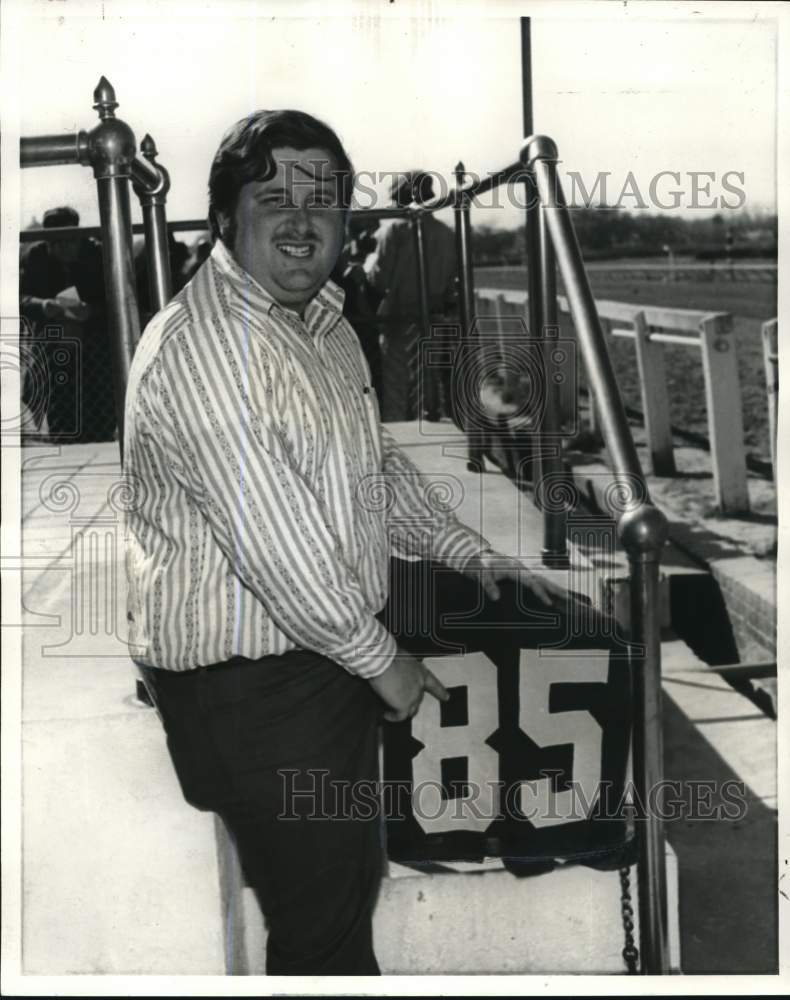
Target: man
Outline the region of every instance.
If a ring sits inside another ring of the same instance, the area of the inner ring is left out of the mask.
[[[48,371],[47,416],[52,440],[68,442],[78,440],[97,441],[113,439],[116,423],[112,383],[110,349],[107,331],[102,257],[100,244],[93,239],[71,237],[25,245],[20,256],[20,310],[36,332],[37,347],[48,356],[44,368]],[[79,226],[80,217],[76,210],[66,205],[45,211],[42,228],[55,229]],[[61,342],[46,337],[47,328],[61,327],[66,335]],[[65,297],[63,293],[73,287],[77,294]]]
[[[382,357],[384,374],[382,398],[382,416],[385,421],[411,420],[417,416],[419,406],[428,420],[439,420],[441,412],[438,371],[420,371],[419,342],[422,336],[418,274],[412,227],[409,221],[400,219],[383,225],[376,235],[377,250],[365,263],[371,285],[383,297],[378,312],[382,327]],[[456,263],[455,239],[451,229],[427,213],[423,218],[428,303],[431,323],[446,323],[455,297]],[[392,185],[391,196],[395,206],[402,208],[431,201],[435,195],[431,175],[421,171],[411,171],[398,176]],[[441,385],[447,414],[453,416],[449,379],[445,377]],[[421,376],[423,398],[419,399]]]
[[[210,257],[184,290],[148,325],[138,345],[128,382],[124,471],[140,493],[127,525],[131,648],[162,717],[170,751],[185,797],[195,807],[219,813],[235,839],[248,883],[255,889],[268,925],[268,974],[377,974],[370,923],[379,877],[381,850],[378,818],[321,819],[338,811],[328,789],[377,779],[377,727],[381,716],[394,722],[414,716],[425,692],[444,700],[445,689],[422,663],[401,652],[376,615],[385,604],[390,551],[414,558],[418,531],[431,555],[470,574],[479,573],[490,592],[516,565],[497,570],[484,541],[443,510],[429,508],[416,471],[381,428],[360,344],[342,314],[342,294],[328,278],[340,252],[353,183],[352,166],[335,132],[311,116],[296,111],[261,111],[233,125],[221,142],[209,176],[210,221],[216,241]],[[311,787],[311,772],[324,771],[327,779],[315,796],[283,803],[284,773],[294,774],[291,787]],[[547,602],[552,598],[537,577],[532,586]],[[286,810],[300,820],[277,819]]]
[[[378,324],[376,320],[376,306],[379,299],[371,287],[363,268],[364,238],[360,239],[359,227],[349,220],[345,244],[331,277],[344,293],[343,312],[357,335],[371,376],[370,383],[378,399],[381,393],[381,355]]]

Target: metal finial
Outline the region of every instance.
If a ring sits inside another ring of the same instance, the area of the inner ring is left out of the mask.
[[[158,154],[158,152],[155,142],[148,132],[140,142],[140,149],[144,158],[153,163],[153,162]]]
[[[102,76],[94,91],[94,103],[93,108],[98,111],[100,119],[114,118],[114,109],[119,106],[116,100],[114,88],[104,75]]]

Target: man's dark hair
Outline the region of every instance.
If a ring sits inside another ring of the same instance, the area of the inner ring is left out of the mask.
[[[233,216],[241,188],[248,182],[269,180],[277,172],[272,151],[285,147],[301,150],[314,148],[326,151],[334,161],[334,178],[339,207],[346,209],[350,206],[354,181],[352,164],[338,136],[327,124],[306,113],[294,110],[260,110],[236,122],[224,135],[212,163],[209,176],[209,223],[214,240],[221,236],[218,214]],[[226,235],[232,243],[232,233]]]

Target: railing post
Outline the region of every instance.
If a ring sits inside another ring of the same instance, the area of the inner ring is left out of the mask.
[[[637,361],[647,440],[653,474],[657,476],[672,476],[676,474],[666,378],[664,348],[662,344],[651,340],[644,312],[639,311],[633,318]]]
[[[424,218],[422,212],[418,212],[410,218],[412,230],[417,268],[421,344],[417,352],[417,370],[413,374],[416,382],[417,394],[417,420],[421,419],[425,411],[432,408],[435,381],[427,365],[422,364],[423,358],[427,359],[431,335],[431,324],[428,294],[428,278],[424,234]]]
[[[475,315],[474,287],[471,244],[471,199],[462,189],[465,176],[465,165],[459,161],[455,168],[456,189],[457,195],[454,205],[455,225],[459,287],[459,303],[461,323],[462,356],[473,349],[473,327]],[[485,468],[485,443],[474,419],[478,407],[470,405],[470,401],[461,394],[454,399],[454,409],[462,428],[467,434],[468,457],[467,468],[471,471],[483,472]],[[455,395],[457,387],[453,377],[451,390]]]
[[[762,324],[762,332],[763,352],[767,394],[770,446],[774,481],[778,483],[777,474],[777,410],[779,386],[778,381],[778,319],[772,319]]]
[[[634,768],[636,788],[642,802],[650,803],[650,792],[661,779],[663,767],[659,579],[660,553],[668,532],[665,515],[650,504],[639,460],[629,428],[579,247],[557,175],[557,152],[555,144],[544,135],[529,138],[522,149],[522,161],[534,169],[536,180],[588,372],[591,389],[600,405],[601,424],[615,479],[622,494],[624,512],[618,523],[618,536],[629,557],[632,586],[631,638],[634,685]],[[649,814],[639,821],[639,895],[642,972],[661,975],[669,971],[664,830],[657,816]]]
[[[659,573],[660,553],[667,537],[667,523],[663,514],[654,507],[644,503],[625,512],[618,523],[618,535],[628,555],[631,574],[631,626],[630,630],[634,712],[633,767],[637,801],[645,804],[646,814],[636,819],[640,850],[638,868],[641,967],[643,974],[666,974],[669,970],[668,922],[665,832],[662,821],[649,806],[654,800],[651,790],[659,788],[663,775],[662,699],[659,608],[661,599]]]
[[[559,389],[554,377],[560,370],[553,356],[557,352],[558,322],[555,257],[546,222],[544,206],[538,205],[536,215],[527,223],[528,228],[536,223],[539,279],[539,319],[537,328],[533,328],[532,335],[539,338],[543,373],[544,408],[536,439],[541,481],[545,484],[542,491],[536,483],[535,497],[541,497],[550,485],[562,479],[565,471],[562,456],[561,423],[559,409]],[[544,503],[542,561],[545,566],[559,568],[569,566],[566,532],[567,509]],[[531,188],[536,192],[534,181]]]
[[[732,331],[732,320],[730,314],[713,314],[700,322],[700,335],[715,493],[720,511],[724,513],[748,512],[749,508],[741,395],[735,343]]]
[[[105,287],[107,294],[107,316],[111,340],[115,401],[121,454],[123,450],[124,407],[125,393],[134,349],[139,336],[139,317],[135,292],[129,188],[132,161],[135,153],[135,138],[129,126],[115,118],[114,110],[117,104],[112,86],[103,76],[94,93],[94,108],[99,112],[100,122],[88,135],[89,150],[88,155],[97,183],[102,239],[102,249]]]
[[[535,437],[535,447],[538,457],[539,480],[545,484],[544,489],[536,482],[535,497],[538,502],[551,481],[561,478],[563,473],[559,388],[554,379],[558,366],[551,360],[555,348],[550,339],[557,336],[556,265],[532,169],[528,169],[524,180],[526,198],[525,221],[525,241],[528,289],[528,314],[529,336],[540,343],[543,379],[544,406],[541,422]],[[566,530],[567,511],[543,504],[542,562],[545,566],[562,567],[568,565]],[[531,21],[523,16],[520,20],[522,72],[522,118],[524,133],[528,137],[533,131],[531,64]]]
[[[165,168],[155,162],[157,151],[154,141],[147,133],[141,143],[141,153],[158,174],[159,182],[155,187],[151,188],[133,179],[133,187],[141,203],[145,233],[145,248],[151,305],[155,311],[163,310],[172,296],[172,284],[168,236],[165,205],[170,186],[169,176]]]

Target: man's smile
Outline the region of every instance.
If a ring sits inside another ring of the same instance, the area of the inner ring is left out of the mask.
[[[286,256],[290,258],[303,259],[308,259],[312,257],[315,251],[315,244],[299,241],[293,242],[280,242],[276,243],[277,249]]]

